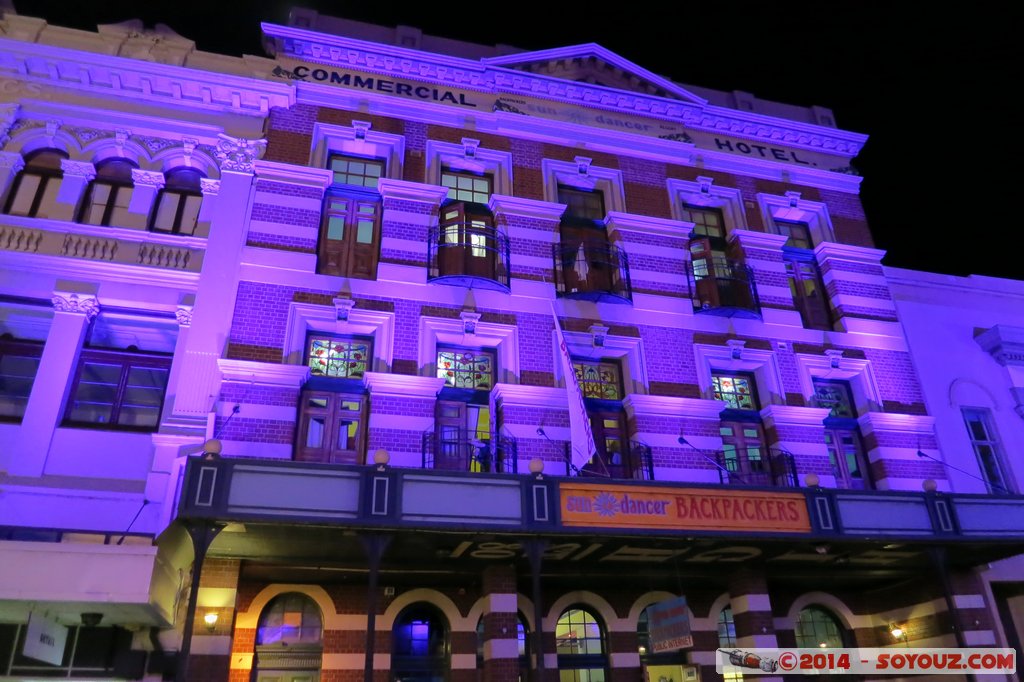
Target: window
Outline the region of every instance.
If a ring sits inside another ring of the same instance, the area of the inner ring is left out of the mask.
[[[444,379],[446,387],[488,391],[493,387],[494,379],[494,363],[495,357],[493,351],[457,349],[439,349],[437,353],[437,376]]]
[[[849,385],[846,381],[828,380],[812,377],[816,403],[821,407],[827,407],[831,410],[829,416],[825,418],[825,442],[829,453],[830,463],[836,478],[836,485],[841,488],[864,489],[870,487],[871,480],[860,434],[856,411]]]
[[[1003,468],[1001,447],[991,423],[991,415],[988,409],[972,408],[963,408],[962,410],[971,443],[981,469],[982,476],[988,488],[989,492],[1006,494],[1012,492]]]
[[[777,218],[772,219],[778,234],[789,237],[783,246],[802,249],[809,249],[813,248],[813,244],[809,225],[803,222],[784,220]]]
[[[392,674],[396,680],[429,680],[433,682],[445,679],[448,666],[447,658],[449,651],[449,628],[444,616],[435,608],[426,604],[416,604],[407,608],[396,618],[392,633]]]
[[[563,612],[557,621],[555,633],[560,682],[605,682],[607,659],[605,652],[603,627],[597,619],[589,610],[573,607]]]
[[[369,188],[376,190],[379,178],[385,177],[385,162],[380,159],[372,159],[334,154],[329,157],[328,167],[333,173],[333,185],[346,185]]]
[[[695,237],[699,236],[722,241],[723,249],[726,232],[722,212],[719,208],[701,207],[684,204],[681,210],[681,219],[695,224],[691,234]]]
[[[817,263],[812,259],[795,258],[787,253],[784,259],[788,282],[795,306],[800,313],[803,326],[810,329],[832,330],[831,316],[824,286]]]
[[[35,152],[26,158],[25,166],[14,180],[5,209],[6,213],[19,216],[47,218],[55,206],[63,174],[61,162],[69,157],[66,153],[53,149],[43,149]]]
[[[20,422],[24,415],[34,380],[40,364],[43,344],[36,342],[17,341],[6,335],[0,338],[0,421],[13,421]]]
[[[795,633],[798,648],[842,648],[844,644],[843,628],[833,614],[820,606],[810,606],[800,611],[796,624]]]
[[[142,667],[137,668],[138,674],[128,672],[117,663],[130,661],[131,657],[120,658],[131,651],[132,634],[123,628],[111,627],[92,627],[69,625],[61,662],[55,666],[23,655],[28,629],[26,624],[0,623],[0,679],[32,680],[58,678],[63,679],[124,679],[128,678],[141,679]]]
[[[559,184],[557,188],[557,201],[567,206],[564,217],[587,221],[603,221],[606,216],[603,193],[599,190],[590,190],[571,187]]]
[[[87,349],[82,350],[63,423],[70,425],[145,431],[155,431],[158,426],[171,363],[171,356],[128,351]]]
[[[731,605],[726,605],[719,613],[717,625],[719,648],[730,648],[736,646],[736,629]]]
[[[92,225],[111,226],[126,226],[130,224],[130,217],[128,211],[133,189],[132,171],[137,165],[125,159],[109,159],[96,166],[96,176],[90,184],[79,217],[79,222]]]
[[[609,362],[574,360],[573,365],[579,384],[585,398],[616,400],[622,400],[621,377],[620,369],[617,362]]]
[[[359,464],[364,463],[367,404],[366,395],[323,391],[307,390],[302,392],[302,403],[295,460],[309,462]]]
[[[507,291],[509,283],[509,252],[508,239],[495,229],[493,216],[485,207],[465,202],[451,202],[441,207],[441,216],[438,232],[431,232],[429,280],[443,278],[451,282]]]
[[[724,401],[727,409],[750,410],[755,410],[759,409],[753,376],[748,374],[726,374],[717,372],[712,375],[713,399]]]
[[[723,465],[730,475],[728,481],[751,485],[773,485],[768,465],[768,458],[764,444],[765,440],[761,423],[751,422],[723,421],[720,426],[720,433],[723,443]]]
[[[851,419],[856,417],[856,412],[852,402],[849,386],[846,382],[820,379],[813,376],[812,380],[815,394],[814,396],[815,402],[818,407],[830,409],[829,418],[844,418]]]
[[[334,378],[361,378],[365,372],[372,368],[372,339],[361,337],[334,337],[323,335],[309,335],[307,339],[307,360],[312,376],[318,376]]]
[[[168,172],[165,177],[165,184],[157,197],[150,225],[152,231],[186,235],[195,235],[202,200],[201,181],[203,174],[193,168],[178,168]]]
[[[305,646],[320,646],[322,638],[322,620],[319,607],[310,597],[299,593],[287,593],[275,597],[264,609],[260,617],[257,632],[256,645]]]
[[[318,272],[329,275],[367,279],[375,279],[379,255],[381,204],[380,195],[366,187],[376,188],[376,176],[358,176],[346,170],[342,176],[351,183],[347,185],[337,184],[328,189],[319,242],[318,263]],[[370,161],[360,162],[362,172],[367,172]],[[351,170],[357,162],[348,160],[346,168]],[[370,178],[374,179],[373,185],[359,184],[361,178],[363,183],[369,182]],[[340,157],[332,157],[332,163],[337,162]]]
[[[461,201],[480,204],[487,204],[493,191],[493,174],[478,174],[467,171],[458,171],[448,168],[441,171],[441,185],[448,188],[448,200]]]

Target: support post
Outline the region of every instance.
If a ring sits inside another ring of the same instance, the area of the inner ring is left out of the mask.
[[[367,613],[367,628],[365,648],[364,675],[364,682],[373,682],[376,629],[376,616],[378,597],[378,586],[379,570],[382,557],[391,540],[390,536],[371,533],[359,536],[367,555],[369,572],[368,576]]]
[[[541,584],[541,568],[543,555],[548,543],[544,540],[533,539],[524,542],[524,548],[530,563],[531,571],[531,585],[534,614],[533,650],[535,654],[535,682],[545,682],[545,658],[543,628],[543,614]]]
[[[187,682],[191,646],[196,614],[199,588],[202,568],[208,549],[217,535],[225,526],[207,521],[191,521],[185,523],[185,528],[191,538],[194,550],[194,556],[189,597],[176,670],[175,682]]]

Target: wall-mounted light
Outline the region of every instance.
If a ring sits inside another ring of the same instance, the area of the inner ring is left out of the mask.
[[[219,618],[219,616],[217,612],[210,611],[205,614],[203,619],[206,627],[207,631],[212,632],[215,628]]]
[[[905,629],[898,625],[894,623],[889,626],[889,633],[894,639],[899,640],[906,640],[906,633]]]

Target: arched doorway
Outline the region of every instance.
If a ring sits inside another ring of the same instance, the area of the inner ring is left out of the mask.
[[[574,606],[563,611],[556,624],[556,649],[560,682],[605,682],[608,662],[604,625],[593,612],[582,606]]]
[[[256,636],[255,656],[252,679],[256,682],[319,682],[322,657],[323,622],[319,606],[309,597],[300,593],[284,593],[269,602],[260,615]]]
[[[434,606],[424,603],[416,603],[404,609],[396,619],[392,632],[392,679],[396,682],[445,682],[448,673],[450,649],[449,625],[442,613]]]

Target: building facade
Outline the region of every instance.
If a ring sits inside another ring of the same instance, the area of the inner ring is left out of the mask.
[[[594,44],[532,52],[474,45],[295,10],[288,26],[263,25],[269,58],[202,53],[184,37],[127,24],[77,32],[9,13],[0,40],[0,389],[0,676],[196,680],[566,680],[715,679],[716,647],[1006,645],[997,596],[980,569],[1024,550],[1024,503],[1007,481],[987,491],[950,472],[925,395],[892,290],[864,217],[851,164],[866,137],[837,128],[831,113],[674,83]],[[649,606],[686,599],[692,643],[665,651],[651,634]],[[50,650],[30,652],[41,631]]]

